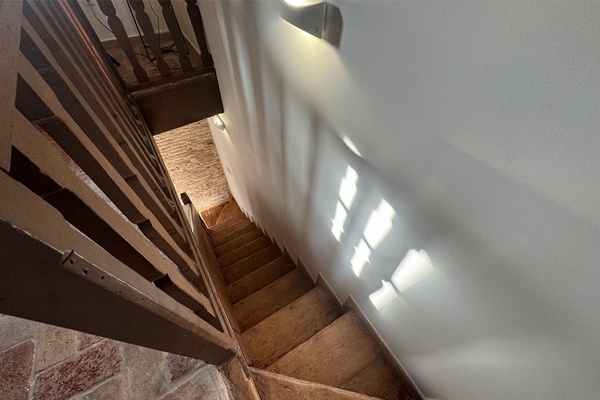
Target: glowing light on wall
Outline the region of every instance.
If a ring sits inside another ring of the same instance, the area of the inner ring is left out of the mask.
[[[393,284],[400,292],[404,291],[429,276],[434,272],[433,264],[427,253],[423,250],[417,251],[415,249],[411,249],[400,263],[393,275],[391,279]]]
[[[352,141],[348,136],[344,136],[343,139],[343,141],[346,145],[352,152],[360,157],[362,157],[361,154],[355,145]]]
[[[214,116],[213,121],[214,125],[220,130],[225,132],[226,126],[223,120],[220,115],[219,116],[218,114]]]
[[[372,211],[367,221],[363,234],[364,237],[373,251],[379,245],[391,230],[393,225],[392,221],[395,216],[395,211],[391,205],[382,199],[377,209]]]
[[[354,169],[349,166],[348,165],[345,176],[341,180],[339,193],[339,197],[346,209],[350,209],[357,193],[357,187],[358,175]]]
[[[365,264],[370,261],[369,258],[371,254],[371,250],[365,241],[361,239],[357,247],[355,247],[355,251],[353,256],[351,260],[351,266],[353,271],[357,277],[360,277]]]
[[[344,232],[344,226],[350,209],[353,203],[357,193],[358,174],[353,168],[348,165],[346,169],[345,176],[341,178],[340,186],[338,194],[339,198],[336,208],[331,230],[338,242],[340,241],[342,233]]]
[[[332,221],[332,226],[331,230],[337,240],[340,241],[341,236],[345,229],[343,228],[347,218],[347,212],[346,210],[340,201],[338,200],[334,217]]]
[[[382,288],[373,293],[369,295],[369,298],[374,307],[378,310],[380,310],[386,306],[391,302],[397,297],[396,291],[391,283],[384,280],[382,280]]]
[[[321,38],[325,27],[327,8],[326,3],[322,0],[281,0],[280,15],[286,21],[312,35]]]

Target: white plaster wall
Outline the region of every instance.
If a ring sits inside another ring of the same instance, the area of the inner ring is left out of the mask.
[[[597,398],[600,391],[600,218],[600,2],[526,2],[330,1],[342,11],[343,33],[339,49],[306,34],[278,18],[278,0],[201,2],[223,95],[227,133],[213,131],[233,193],[238,202],[296,256],[300,256],[314,275],[322,273],[342,300],[351,293],[426,397],[443,399],[532,399]],[[436,273],[405,292],[380,312],[367,299],[393,271],[409,248],[426,249],[435,264]],[[384,197],[397,211],[392,231],[376,250],[360,278],[355,277],[348,264],[370,211]],[[340,180],[349,164],[359,173],[358,194],[339,244],[330,232]],[[355,143],[364,158],[352,154],[340,138],[346,135]]]

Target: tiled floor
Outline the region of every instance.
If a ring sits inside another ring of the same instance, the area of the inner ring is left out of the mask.
[[[190,400],[202,399],[230,400],[229,383],[217,368],[204,362],[57,327],[8,316],[0,315],[0,399],[13,400],[43,399],[104,400],[165,400],[169,399]]]

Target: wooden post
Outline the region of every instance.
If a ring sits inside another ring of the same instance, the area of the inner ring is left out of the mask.
[[[0,169],[8,170],[10,164],[12,112],[14,104],[16,92],[17,74],[17,63],[19,51],[20,33],[21,28],[22,2],[19,0],[14,1],[0,1],[0,89],[2,93],[0,97]]]
[[[145,70],[142,68],[130,42],[126,31],[121,21],[116,14],[116,11],[112,2],[112,0],[98,0],[98,5],[103,14],[108,18],[107,22],[121,47],[125,53],[132,66],[135,75],[138,82],[145,82],[149,80],[148,76]]]
[[[154,32],[153,27],[149,18],[145,11],[143,0],[130,0],[130,3],[135,13],[135,17],[137,21],[142,29],[144,35],[144,39],[148,42],[156,59],[157,67],[159,70],[162,77],[167,77],[171,75],[171,72],[168,65],[164,60],[158,39]]]
[[[186,0],[187,6],[187,10],[201,52],[200,56],[201,56],[202,65],[205,67],[213,66],[213,61],[209,51],[205,35],[203,22],[202,20],[200,11],[197,5],[197,0]]]
[[[170,0],[158,0],[158,1],[162,8],[162,12],[167,25],[178,52],[181,67],[183,71],[189,71],[193,70],[191,62],[186,53],[186,48],[184,43],[184,39],[175,14]]]

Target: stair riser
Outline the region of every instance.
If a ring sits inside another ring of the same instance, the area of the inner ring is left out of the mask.
[[[267,237],[263,236],[228,254],[219,258],[218,262],[221,268],[225,268],[230,266],[258,252],[263,249],[272,245],[271,241]]]

